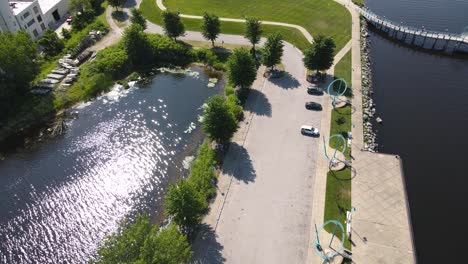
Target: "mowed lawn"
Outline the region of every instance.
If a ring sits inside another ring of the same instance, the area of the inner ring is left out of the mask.
[[[336,41],[338,51],[351,39],[351,16],[347,9],[332,0],[291,0],[287,1],[281,0],[225,0],[221,1],[217,0],[164,0],[165,6],[170,10],[179,10],[182,14],[201,15],[206,11],[217,15],[221,17],[240,18],[254,16],[264,20],[282,22],[300,25],[304,27],[313,36],[320,34],[332,37]]]
[[[300,49],[304,50],[310,45],[307,40],[299,30],[285,27],[270,25],[263,25],[262,27],[264,31],[263,37],[275,32],[280,32],[283,38]],[[162,25],[162,11],[158,8],[156,4],[156,0],[143,0],[140,6],[140,9],[145,17],[147,19],[153,23],[160,25]],[[242,35],[245,33],[245,23],[229,22],[221,21],[221,32],[225,34],[229,34]],[[202,20],[196,19],[182,18],[186,30],[197,31],[201,31],[201,26]]]

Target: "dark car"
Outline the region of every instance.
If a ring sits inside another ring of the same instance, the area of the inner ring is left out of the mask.
[[[316,75],[318,74],[307,75],[307,80],[308,82],[316,84],[323,81],[323,76],[320,74]]]
[[[323,91],[319,88],[315,86],[309,86],[307,89],[307,93],[313,95],[323,95]]]
[[[316,110],[318,111],[322,110],[322,106],[318,103],[312,102],[306,102],[305,105],[306,109],[312,110]]]

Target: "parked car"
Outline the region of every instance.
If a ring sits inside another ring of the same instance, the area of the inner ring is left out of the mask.
[[[318,129],[311,126],[306,125],[302,125],[304,126],[301,126],[301,134],[306,135],[312,136],[314,137],[318,137],[320,134]]]
[[[307,88],[307,93],[313,95],[323,95],[323,91],[321,89],[314,85],[312,85]]]
[[[310,110],[314,110],[318,111],[322,110],[322,106],[318,103],[314,102],[306,102],[305,104],[305,108]]]
[[[315,74],[307,75],[307,80],[308,82],[316,84],[323,81],[323,79],[324,79],[322,74],[318,74],[314,73]]]

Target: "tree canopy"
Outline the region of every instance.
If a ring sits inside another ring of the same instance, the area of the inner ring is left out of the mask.
[[[132,8],[131,11],[131,17],[130,19],[131,23],[136,24],[138,24],[144,29],[148,28],[147,27],[146,19],[144,17],[141,10],[134,8]]]
[[[53,30],[49,29],[44,32],[44,33],[40,39],[39,37],[38,43],[44,50],[47,56],[52,57],[57,55],[61,52],[64,47],[64,43],[62,39],[58,38],[57,34]]]
[[[310,70],[316,70],[317,72],[327,70],[333,65],[334,57],[334,51],[336,46],[332,38],[326,37],[322,35],[319,35],[305,52],[303,61],[306,68]]]
[[[165,211],[167,215],[172,215],[175,223],[188,229],[194,228],[201,220],[202,215],[206,211],[208,206],[206,201],[203,196],[199,193],[189,181],[182,180],[177,183],[170,186],[166,196]]]
[[[163,27],[166,35],[176,40],[176,38],[184,34],[185,34],[185,29],[184,25],[181,20],[179,14],[179,12],[172,12],[167,10],[163,12]]]
[[[68,7],[71,13],[73,13],[82,12],[91,7],[91,3],[90,0],[69,0],[68,5]]]
[[[139,259],[141,250],[147,237],[152,230],[152,226],[147,215],[139,215],[134,223],[129,225],[127,220],[122,221],[116,233],[114,233],[107,237],[97,251],[98,257],[95,263],[105,264],[124,263],[131,263]]]
[[[202,29],[202,33],[205,39],[210,40],[212,43],[213,48],[214,46],[214,42],[220,33],[220,23],[219,18],[215,15],[206,13],[205,11],[203,18],[203,22],[201,27]]]
[[[29,84],[35,77],[38,70],[38,66],[36,62],[37,55],[37,46],[25,31],[20,31],[15,34],[7,32],[8,33],[0,33],[0,120],[6,117],[17,99],[26,94],[29,88]]]
[[[255,53],[255,45],[259,43],[262,35],[263,31],[261,27],[261,22],[258,18],[252,17],[246,19],[246,27],[245,38],[246,38],[250,41],[253,46],[253,50]]]
[[[242,88],[250,87],[256,78],[256,64],[249,51],[244,48],[239,49],[235,49],[229,58],[227,62],[228,74],[230,82],[235,86],[239,86]]]
[[[108,0],[109,5],[113,6],[114,7],[118,10],[118,7],[122,6],[125,1],[126,0]]]
[[[142,264],[175,264],[188,263],[192,255],[191,247],[185,235],[181,234],[176,225],[172,224],[166,228],[158,232],[158,227],[154,226],[150,234],[147,238],[141,251],[140,260]]]
[[[207,106],[204,111],[202,124],[205,131],[211,139],[216,141],[219,143],[224,143],[229,141],[237,129],[237,121],[233,113],[231,112],[229,107],[224,98],[218,95],[215,95],[208,99]]]
[[[130,224],[125,219],[120,225],[118,231],[107,237],[97,251],[97,258],[91,263],[102,264],[129,263],[140,264],[179,264],[188,262],[192,254],[190,245],[186,238],[173,223],[166,228],[159,231],[158,225],[151,225],[148,215],[140,215],[136,217],[135,222]]]
[[[142,27],[138,24],[133,24],[125,30],[123,40],[124,46],[130,60],[135,66],[144,65],[152,62],[152,56],[153,52],[148,38],[148,35],[144,32]]]
[[[273,67],[277,64],[281,62],[281,58],[283,54],[283,49],[284,45],[281,34],[279,33],[274,33],[270,35],[269,35],[265,44],[264,49],[262,55],[262,63],[267,67]]]

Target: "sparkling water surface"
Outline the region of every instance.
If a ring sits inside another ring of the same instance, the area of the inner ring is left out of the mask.
[[[134,87],[127,90],[116,86],[108,93],[91,102],[80,105],[70,110],[78,117],[68,121],[69,129],[65,135],[9,156],[0,163],[0,263],[85,263],[94,253],[99,242],[108,234],[116,230],[119,220],[126,216],[132,217],[136,212],[145,212],[155,215],[161,212],[161,199],[168,183],[186,174],[187,170],[183,168],[183,161],[186,156],[192,155],[203,138],[198,117],[202,114],[202,105],[207,98],[219,91],[219,87],[207,88],[208,78],[198,67],[194,73],[183,73],[175,74],[163,73],[156,75],[150,84],[142,87]]]

